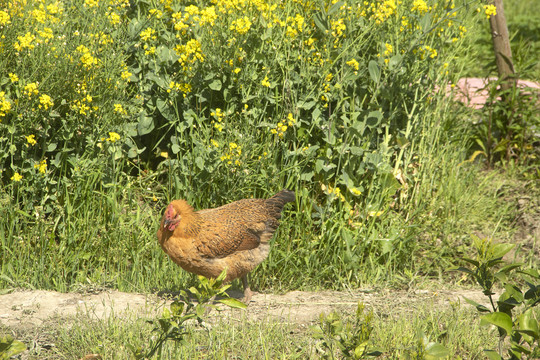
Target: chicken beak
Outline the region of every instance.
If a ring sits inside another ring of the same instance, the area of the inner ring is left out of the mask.
[[[180,216],[177,216],[174,218],[165,217],[164,222],[164,227],[170,231],[174,231],[174,230],[179,222],[180,222]]]

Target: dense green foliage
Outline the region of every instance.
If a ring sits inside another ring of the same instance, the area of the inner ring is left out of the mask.
[[[161,209],[173,198],[184,197],[198,210],[246,197],[265,197],[284,187],[297,191],[295,209],[286,212],[270,257],[257,271],[256,283],[261,287],[337,287],[396,276],[408,282],[413,273],[437,274],[460,249],[471,224],[482,218],[481,226],[489,227],[502,217],[502,232],[511,212],[502,213],[496,200],[481,194],[475,168],[466,163],[468,140],[458,114],[443,92],[448,81],[455,81],[465,63],[457,58],[470,47],[467,29],[486,19],[483,5],[477,1],[423,1],[327,2],[280,2],[228,1],[179,3],[168,1],[9,1],[0,12],[0,66],[3,70],[0,81],[0,256],[0,285],[67,289],[82,284],[144,290],[184,285],[188,277],[168,261],[156,244],[155,233]]]

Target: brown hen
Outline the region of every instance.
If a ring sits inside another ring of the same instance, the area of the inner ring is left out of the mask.
[[[213,209],[196,211],[184,200],[174,200],[168,206],[163,216],[157,235],[160,245],[173,261],[187,271],[210,278],[217,278],[223,270],[227,269],[225,281],[228,282],[241,277],[244,288],[244,302],[249,303],[252,295],[247,279],[247,273],[252,270],[268,256],[270,249],[269,241],[277,228],[284,205],[295,200],[295,192],[288,190],[283,190],[268,199],[244,199]]]

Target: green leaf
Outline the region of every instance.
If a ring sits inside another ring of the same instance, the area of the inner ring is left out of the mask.
[[[432,22],[430,13],[425,14],[420,20],[420,25],[424,33],[426,33],[428,32]]]
[[[55,150],[56,150],[57,146],[57,143],[52,142],[48,144],[46,152],[47,150],[47,152],[51,152]]]
[[[327,13],[328,17],[329,16],[340,10],[340,9],[345,3],[343,1],[339,1],[331,6]]]
[[[153,131],[154,127],[154,122],[152,118],[141,114],[139,117],[139,121],[137,127],[138,135],[141,136],[148,134]]]
[[[200,169],[198,170],[204,170],[205,166],[204,161],[199,155],[198,157],[196,157],[195,162],[196,166]]]
[[[225,298],[217,301],[232,308],[244,309],[247,308],[247,305],[236,299],[232,298]]]
[[[182,315],[185,304],[182,302],[178,301],[174,301],[170,306],[170,309],[174,317],[175,316],[180,316]]]
[[[383,113],[377,110],[378,111],[371,111],[367,116],[365,122],[366,126],[370,128],[374,128],[379,127],[380,124],[383,117]]]
[[[396,67],[396,66],[400,64],[403,58],[403,56],[399,54],[393,56],[389,59],[389,63],[388,65],[390,69],[392,69]]]
[[[487,356],[489,360],[503,360],[503,359],[496,351],[492,350],[484,350],[485,355]]]
[[[173,122],[176,118],[176,113],[171,103],[166,99],[158,98],[156,101],[156,106],[161,115],[166,119],[171,122]]]
[[[520,263],[512,263],[514,264],[509,264],[501,268],[496,274],[496,275],[500,273],[507,273],[522,266],[524,264]]]
[[[320,31],[324,33],[328,28],[326,19],[326,15],[323,20],[323,15],[320,13],[318,13],[313,16],[314,23]]]
[[[314,175],[314,172],[312,171],[310,172],[302,173],[300,176],[300,180],[305,181],[311,181]]]
[[[476,307],[478,311],[483,312],[488,312],[490,311],[487,307],[472,300],[465,297],[463,297],[466,302]]]
[[[496,259],[501,258],[515,247],[515,244],[497,244],[496,246],[495,244],[491,250],[491,256]]]
[[[6,336],[0,337],[0,360],[6,359],[6,360],[26,350],[25,344],[19,341],[14,339],[10,334]]]
[[[365,341],[360,344],[354,349],[354,355],[356,359],[361,359],[364,354],[366,350],[368,343],[368,341]]]
[[[381,74],[379,66],[376,61],[372,60],[371,60],[368,65],[368,70],[371,78],[373,82],[374,82],[377,84],[379,83]]]
[[[533,314],[532,308],[530,308],[524,313],[519,315],[517,319],[518,331],[523,332],[529,336],[530,336],[537,340],[540,340],[540,324],[535,318]]]
[[[519,271],[520,273],[525,274],[537,279],[540,279],[540,275],[538,271],[539,270],[533,269],[524,269],[526,270],[521,270]]]
[[[214,90],[215,91],[220,91],[222,87],[222,82],[220,80],[216,79],[215,79],[208,85],[210,89]]]
[[[512,333],[512,319],[508,314],[500,312],[494,312],[481,316],[481,325],[485,325],[487,323],[494,325],[503,330],[509,335]]]
[[[450,268],[449,271],[459,271],[464,272],[471,275],[472,275],[476,274],[471,270],[467,268],[461,267],[453,267],[455,268]]]
[[[227,270],[228,269],[224,269],[216,279],[216,282],[221,282],[226,278]]]
[[[481,266],[480,265],[478,261],[471,259],[467,258],[463,258],[461,259],[477,267]]]
[[[448,349],[442,345],[438,343],[434,342],[427,344],[425,351],[426,351],[425,355],[425,359],[427,360],[432,359],[437,359],[446,357],[450,355],[450,353]]]

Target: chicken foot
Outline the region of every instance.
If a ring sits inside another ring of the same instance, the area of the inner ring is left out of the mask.
[[[241,277],[244,290],[244,296],[242,300],[242,302],[243,302],[247,305],[250,303],[253,293],[250,288],[248,281],[247,274]]]

